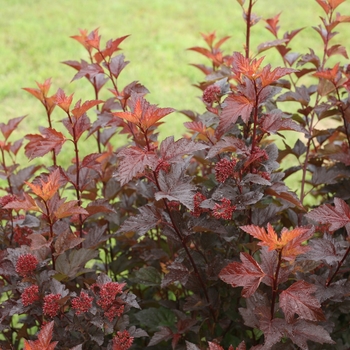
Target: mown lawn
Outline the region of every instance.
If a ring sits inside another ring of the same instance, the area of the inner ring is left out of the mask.
[[[21,125],[22,132],[34,132],[39,125],[46,125],[43,110],[38,102],[21,87],[35,87],[35,81],[41,82],[52,76],[53,87],[52,94],[60,87],[70,93],[75,91],[75,98],[93,99],[92,88],[83,80],[70,83],[75,71],[59,62],[66,60],[86,58],[84,49],[68,36],[78,34],[78,28],[92,30],[99,27],[103,42],[109,39],[118,37],[128,34],[132,35],[121,44],[125,55],[131,62],[122,73],[121,80],[124,85],[136,79],[146,86],[151,92],[148,99],[162,107],[172,107],[178,109],[195,109],[199,112],[203,111],[203,106],[197,97],[201,92],[190,85],[202,79],[201,73],[188,64],[192,62],[206,62],[199,54],[185,50],[190,47],[202,45],[200,32],[217,31],[218,36],[230,35],[231,39],[224,45],[227,53],[242,49],[245,38],[241,9],[237,2],[232,0],[175,0],[62,0],[54,2],[43,0],[0,0],[1,15],[0,28],[0,62],[0,104],[1,122],[13,117],[28,114],[28,118]],[[265,19],[281,12],[281,34],[287,30],[318,24],[323,11],[315,0],[258,0],[254,12]],[[310,28],[306,28],[293,42],[298,52],[306,52],[309,46],[316,50],[322,48],[321,40],[316,32]],[[171,114],[161,128],[163,137],[173,134],[180,136],[184,129],[182,124],[185,119],[179,114]],[[252,30],[252,52],[259,43],[273,39],[272,35],[264,28],[264,22],[260,21]],[[271,62],[274,67],[280,63],[279,58],[274,49],[266,52],[266,62]],[[346,44],[350,33],[350,26],[346,24],[339,27],[342,32],[337,38]],[[350,14],[350,1],[346,1],[338,9],[344,14]],[[62,114],[58,113],[53,118],[57,120],[62,119]],[[343,57],[337,56],[335,61]]]

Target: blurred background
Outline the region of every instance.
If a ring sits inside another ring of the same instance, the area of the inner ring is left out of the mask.
[[[92,87],[83,79],[70,83],[76,71],[60,62],[67,60],[87,59],[85,50],[79,43],[68,37],[79,34],[79,28],[91,31],[99,26],[102,46],[107,40],[131,34],[121,45],[126,58],[131,63],[123,70],[120,79],[123,86],[136,79],[150,90],[149,101],[163,107],[172,107],[178,109],[192,109],[203,113],[204,107],[197,97],[201,94],[199,90],[191,85],[203,79],[202,73],[188,63],[206,63],[206,59],[199,54],[185,49],[195,46],[204,46],[200,33],[207,33],[215,30],[218,36],[232,36],[223,47],[226,54],[242,50],[245,37],[245,30],[241,8],[235,0],[91,0],[61,0],[57,1],[37,0],[0,0],[0,62],[0,121],[5,122],[10,118],[28,114],[28,118],[21,124],[21,129],[34,133],[33,128],[41,124],[46,126],[46,120],[43,108],[33,96],[21,89],[23,87],[36,87],[35,81],[42,82],[48,78],[52,78],[51,95],[60,87],[68,93],[76,92],[74,102],[80,98],[87,99],[94,99]],[[264,19],[271,17],[280,12],[280,35],[287,31],[302,27],[307,27],[292,42],[295,51],[306,53],[308,47],[322,51],[322,42],[319,36],[309,25],[318,25],[324,13],[315,0],[258,0],[253,12]],[[161,128],[163,137],[173,134],[178,138],[184,129],[182,123],[186,119],[177,113],[166,118],[166,124]],[[273,35],[264,28],[265,24],[262,19],[252,30],[251,51],[255,51],[258,44],[273,39]],[[349,50],[350,24],[339,25],[341,33],[334,41],[340,41]],[[266,57],[264,64],[270,63],[275,66],[281,63],[276,50],[272,49],[263,53]],[[350,15],[350,2],[348,0],[337,8],[344,15]],[[334,56],[335,62],[346,60],[340,56]],[[57,113],[57,121],[63,117]]]

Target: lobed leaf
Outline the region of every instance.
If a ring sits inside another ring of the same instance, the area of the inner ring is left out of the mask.
[[[325,317],[323,312],[321,308],[321,305],[314,295],[316,291],[317,287],[302,280],[292,284],[289,288],[281,292],[279,304],[283,311],[285,315],[286,319],[288,323],[292,323],[294,319],[294,315],[298,314],[300,318],[307,320],[314,321],[324,321]]]
[[[65,136],[60,132],[56,131],[55,129],[49,128],[41,128],[41,134],[29,134],[24,137],[30,141],[25,147],[25,154],[29,159],[33,159],[38,157],[42,157],[51,151],[54,151],[56,155],[60,153],[62,147],[66,140]]]
[[[243,287],[242,294],[243,297],[247,298],[254,294],[256,290],[259,286],[261,281],[265,274],[258,263],[247,253],[240,253],[240,256],[242,263],[236,262],[231,263],[220,271],[219,278],[225,282],[232,285],[232,287],[241,286]]]

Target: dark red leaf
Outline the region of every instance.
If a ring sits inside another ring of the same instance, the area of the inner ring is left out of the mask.
[[[37,157],[41,157],[53,150],[55,151],[56,155],[61,151],[62,146],[66,140],[66,139],[62,133],[50,128],[41,128],[41,134],[34,134],[29,134],[24,137],[30,141],[25,147],[25,154],[29,159],[33,159]]]
[[[162,161],[166,161],[169,163],[173,163],[181,161],[183,158],[183,156],[193,154],[194,152],[208,148],[208,146],[204,144],[197,142],[192,141],[189,139],[182,138],[174,142],[174,137],[170,136],[163,140],[160,146],[160,154]]]
[[[267,26],[266,24],[265,28],[268,29],[277,39],[278,35],[278,31],[280,27],[279,25],[278,27],[279,19],[281,13],[279,13],[272,18],[266,19]]]
[[[117,233],[124,233],[133,232],[137,234],[137,236],[141,236],[145,234],[149,230],[161,223],[161,216],[155,208],[147,205],[139,208],[139,214],[129,217],[121,226]]]
[[[276,39],[276,40],[265,42],[259,45],[257,48],[258,53],[260,54],[260,53],[272,48],[276,47],[283,44],[287,42],[287,39]]]
[[[327,50],[327,56],[329,57],[333,55],[339,54],[346,58],[347,59],[349,58],[345,47],[339,44],[335,45],[334,45]]]
[[[110,67],[111,72],[115,78],[119,78],[118,77],[121,72],[129,62],[130,61],[125,61],[125,56],[122,54],[112,58],[109,64],[109,69]]]
[[[122,158],[119,165],[117,172],[117,178],[121,183],[123,185],[129,182],[133,178],[139,174],[144,172],[146,166],[150,167],[153,170],[155,170],[159,161],[157,156],[152,152],[148,152],[137,147],[129,147],[121,150],[118,154],[118,158]]]
[[[190,183],[190,178],[185,176],[186,168],[182,163],[178,163],[180,164],[173,165],[168,173],[164,172],[159,172],[158,181],[161,190],[155,193],[155,199],[158,200],[165,198],[169,201],[177,201],[184,205],[192,211],[194,209],[194,205],[193,198],[196,191],[196,187]]]
[[[254,294],[260,283],[265,274],[259,265],[249,254],[245,253],[240,253],[240,256],[242,263],[236,262],[231,263],[221,270],[219,277],[225,282],[232,285],[234,287],[239,286],[243,286],[242,295],[243,297],[247,298]]]
[[[148,345],[149,346],[153,346],[163,341],[165,341],[173,338],[174,335],[172,331],[169,327],[165,327],[161,326],[157,328],[161,329],[155,333],[152,337]]]
[[[220,121],[218,131],[221,134],[223,134],[229,130],[232,126],[232,125],[236,123],[237,119],[241,116],[242,120],[246,123],[249,121],[252,111],[255,106],[255,101],[249,100],[246,96],[240,95],[230,95],[225,99],[224,103],[225,103],[220,117]]]
[[[167,267],[167,271],[161,283],[161,287],[164,288],[168,286],[168,285],[178,281],[182,284],[185,285],[187,282],[190,276],[189,271],[183,264],[176,262],[173,263]]]
[[[324,224],[330,224],[329,229],[331,231],[335,231],[347,225],[350,221],[350,209],[346,202],[340,198],[334,197],[334,207],[328,204],[322,205],[308,213],[306,217],[316,222]]]
[[[78,205],[78,203],[80,201],[74,200],[63,203],[58,208],[54,213],[57,218],[60,219],[71,216],[79,214],[80,215],[88,215],[89,213],[84,209]]]
[[[321,308],[321,305],[314,295],[316,291],[316,286],[301,280],[292,284],[288,289],[281,292],[280,297],[280,305],[285,315],[286,319],[288,323],[292,323],[295,314],[298,314],[300,318],[307,320],[314,321],[322,321],[326,319]]]
[[[292,342],[302,349],[308,349],[308,341],[311,341],[323,344],[325,343],[330,344],[336,344],[331,338],[328,331],[321,326],[304,320],[298,319],[294,324],[287,328],[287,333],[288,337],[292,340]]]
[[[89,78],[93,78],[99,74],[104,74],[104,72],[103,68],[99,65],[95,63],[88,64],[87,62],[83,61],[82,61],[80,70],[76,73],[72,80],[73,81],[77,80],[83,77],[88,76]]]
[[[26,117],[24,116],[21,117],[13,118],[9,120],[7,124],[3,123],[0,123],[0,129],[6,141],[12,133],[17,127],[21,121]]]

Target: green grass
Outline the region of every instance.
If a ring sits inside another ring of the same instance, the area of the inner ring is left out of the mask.
[[[70,83],[75,71],[59,62],[66,60],[87,58],[83,46],[68,37],[78,33],[78,28],[92,30],[99,27],[103,42],[128,34],[132,35],[121,44],[127,60],[131,62],[121,74],[121,84],[124,85],[134,80],[138,80],[150,90],[149,101],[164,107],[172,107],[178,109],[193,109],[203,113],[204,109],[198,98],[200,91],[190,85],[202,80],[202,75],[196,68],[190,67],[189,63],[207,62],[197,53],[185,50],[190,47],[203,45],[200,34],[216,30],[219,37],[228,35],[232,38],[223,46],[228,54],[242,49],[245,38],[241,9],[237,2],[232,0],[179,0],[175,1],[169,0],[62,0],[54,2],[43,0],[0,0],[1,15],[0,28],[0,61],[0,121],[5,122],[11,118],[28,114],[28,118],[22,122],[20,131],[35,133],[39,125],[47,126],[43,108],[37,100],[20,88],[25,87],[35,87],[35,81],[41,82],[52,76],[52,94],[60,87],[68,93],[75,92],[75,99],[93,99],[92,88],[84,79]],[[281,18],[281,34],[286,31],[301,27],[308,27],[292,40],[296,51],[303,53],[308,51],[308,47],[318,50],[322,49],[322,42],[317,33],[308,26],[320,23],[319,16],[324,13],[315,0],[258,0],[254,12],[263,18],[271,17],[282,11]],[[184,130],[182,123],[186,120],[181,114],[175,113],[165,118],[166,123],[161,126],[161,138],[171,135],[180,136]],[[274,39],[265,28],[262,21],[252,28],[251,50],[254,52],[259,43]],[[350,33],[350,26],[346,24],[339,26],[341,33],[337,38],[346,46]],[[275,66],[281,63],[275,49],[263,53],[268,56],[265,61]],[[338,9],[344,14],[350,14],[350,1],[346,1]],[[62,118],[62,113],[57,113],[52,117],[57,121]],[[342,60],[341,56],[336,56],[333,61]]]

